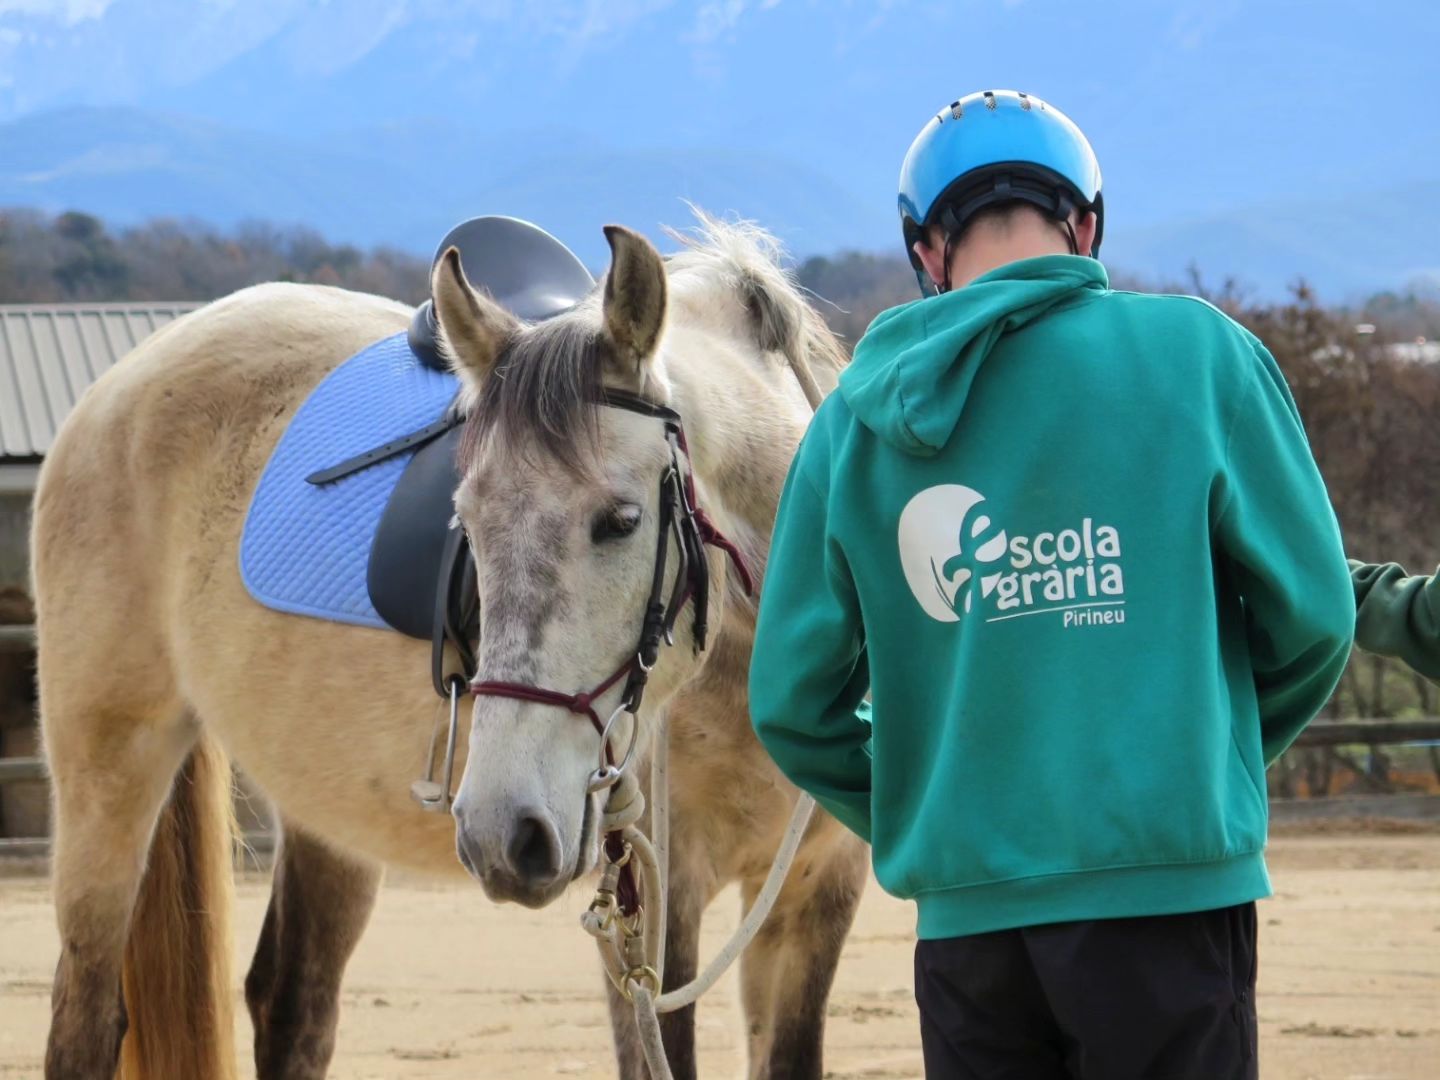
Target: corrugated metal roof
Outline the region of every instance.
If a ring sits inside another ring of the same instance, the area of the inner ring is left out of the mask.
[[[52,444],[57,429],[84,390],[119,359],[160,326],[202,305],[196,302],[154,303],[23,305],[0,305],[0,459],[41,457]]]

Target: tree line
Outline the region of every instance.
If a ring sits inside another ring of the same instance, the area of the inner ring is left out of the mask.
[[[428,262],[408,253],[386,249],[364,251],[352,245],[330,243],[313,230],[251,221],[227,232],[193,222],[162,220],[113,231],[92,215],[72,211],[53,216],[31,210],[0,210],[0,303],[45,303],[79,301],[206,301],[259,282],[280,280],[339,286],[417,303],[426,296]]]

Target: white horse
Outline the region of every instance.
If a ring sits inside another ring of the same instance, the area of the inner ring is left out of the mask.
[[[42,719],[56,798],[55,895],[62,942],[45,1070],[51,1080],[126,1077],[218,1079],[235,1075],[229,1007],[229,757],[272,797],[284,825],[270,905],[246,987],[260,1078],[321,1078],[333,1052],[342,971],[366,924],[385,864],[455,876],[457,850],[490,897],[544,905],[597,864],[599,796],[585,794],[600,744],[592,725],[561,709],[502,696],[475,696],[453,819],[418,812],[407,794],[435,712],[426,645],[394,633],[281,614],[255,603],[239,579],[237,552],[247,505],[266,460],[299,404],[326,373],[363,346],[406,327],[411,310],[389,301],[318,286],[268,285],[239,292],[163,328],[94,385],[70,416],[41,470],[33,539]],[[453,250],[438,263],[432,289],[443,337],[472,412],[455,506],[475,550],[482,614],[479,677],[581,694],[633,656],[659,548],[657,499],[672,452],[656,419],[595,404],[602,389],[636,395],[683,415],[697,500],[759,578],[785,472],[810,413],[784,359],[805,359],[828,390],[843,359],[835,341],[776,262],[774,242],[758,230],[703,220],[699,237],[667,261],[635,233],[608,229],[614,261],[602,288],[570,314],[525,326],[469,286]],[[754,899],[797,796],[751,736],[745,691],[756,609],[724,557],[710,560],[710,647],[696,653],[688,610],[653,674],[639,719],[642,745],[663,710],[671,718],[673,811],[667,988],[695,975],[701,914],[722,886],[738,880],[747,905]],[[819,1078],[826,995],[867,872],[864,847],[828,817],[816,815],[773,916],[743,961],[742,982],[752,1077]],[[676,1077],[695,1074],[692,1007],[664,1019],[666,1050]],[[621,1074],[646,1074],[628,1010],[611,995]],[[595,703],[606,716],[622,690],[617,684]]]

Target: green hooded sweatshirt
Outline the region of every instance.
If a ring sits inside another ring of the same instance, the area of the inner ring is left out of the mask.
[[[1356,644],[1367,651],[1401,659],[1417,672],[1432,680],[1440,681],[1440,570],[1433,576],[1409,576],[1399,564],[1366,564],[1352,560],[1350,564],[1357,608]]]
[[[754,728],[783,772],[872,845],[876,876],[889,893],[918,900],[920,937],[941,938],[1057,921],[1190,912],[1267,896],[1265,770],[1328,700],[1348,657],[1356,609],[1336,521],[1283,377],[1258,339],[1200,300],[1110,291],[1102,265],[1085,257],[1051,256],[1008,264],[953,292],[879,315],[805,437],[791,470],[774,532],[750,673]]]

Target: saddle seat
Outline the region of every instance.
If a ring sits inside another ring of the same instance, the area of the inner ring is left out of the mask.
[[[465,276],[518,318],[531,322],[548,319],[572,308],[592,290],[596,282],[579,258],[555,237],[532,223],[505,216],[480,216],[454,227],[442,240],[435,253],[434,262],[451,246],[458,247]],[[448,370],[437,346],[437,327],[432,302],[428,299],[418,307],[409,329],[409,344],[422,364],[437,370]]]

